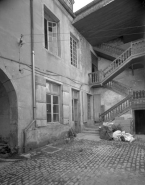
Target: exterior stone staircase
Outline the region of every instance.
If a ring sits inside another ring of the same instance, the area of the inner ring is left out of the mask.
[[[128,96],[113,106],[109,109],[104,112],[105,113],[100,114],[100,120],[103,122],[109,122],[115,119],[115,117],[118,117],[124,114],[131,109],[136,109],[140,108],[144,109],[145,107],[145,91],[143,90],[141,91],[133,91],[133,93],[128,95]]]
[[[113,91],[126,97],[127,96],[128,96],[131,90],[131,87],[128,86],[117,81],[113,80],[104,85],[104,87],[109,89]]]
[[[118,57],[109,65],[103,70],[92,73],[89,74],[89,83],[91,87],[97,87],[102,86],[106,84],[112,80],[112,79],[118,75],[128,66],[135,61],[135,59],[142,57],[144,57],[145,53],[145,39],[140,39],[142,40],[135,41],[131,43],[131,46]]]
[[[96,125],[85,126],[82,132],[82,133],[89,134],[99,135],[99,124],[94,124]]]
[[[101,45],[94,47],[94,49],[98,55],[108,59],[110,60],[114,60],[116,58],[124,52],[124,50],[116,46],[114,46],[104,43],[101,44]]]

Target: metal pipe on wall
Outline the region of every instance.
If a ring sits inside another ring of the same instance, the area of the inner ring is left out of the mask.
[[[37,119],[36,118],[36,100],[35,85],[35,67],[34,52],[34,24],[33,9],[33,0],[30,0],[30,17],[31,21],[30,19],[31,23],[31,55],[32,71],[32,89],[33,105],[33,120]]]
[[[32,72],[32,91],[33,107],[33,119],[27,127],[23,130],[24,136],[23,152],[26,152],[27,138],[27,132],[32,125],[36,122],[36,99],[35,84],[35,67],[34,52],[34,25],[33,10],[33,0],[30,0],[30,21],[31,37],[31,56]]]

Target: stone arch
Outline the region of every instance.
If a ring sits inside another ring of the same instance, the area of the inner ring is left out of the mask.
[[[10,75],[6,74],[5,70],[3,70],[0,68],[0,107],[0,140],[3,141],[7,142],[11,149],[14,149],[18,144],[18,112],[17,97],[15,89],[11,81]]]

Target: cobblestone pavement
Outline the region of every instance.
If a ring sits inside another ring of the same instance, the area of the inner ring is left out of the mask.
[[[99,142],[84,140],[77,140],[72,143],[63,145],[57,147],[63,148],[55,153],[50,154],[45,150],[40,149],[36,152],[32,152],[32,156],[30,159],[18,161],[14,163],[4,167],[0,169],[0,185],[62,185],[145,185],[145,143],[141,141],[136,141],[132,143],[127,143],[111,141],[97,141]]]

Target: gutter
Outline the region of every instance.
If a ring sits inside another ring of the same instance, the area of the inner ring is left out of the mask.
[[[35,84],[35,68],[34,53],[34,24],[33,9],[33,0],[30,0],[30,25],[31,29],[30,27],[31,31],[31,57],[32,73],[32,91],[33,107],[33,119],[30,124],[28,124],[26,128],[23,130],[24,136],[24,138],[23,151],[26,152],[26,146],[27,142],[26,144],[27,138],[27,132],[32,125],[35,124],[36,124],[36,99]]]
[[[75,13],[76,17],[73,22],[73,24],[74,24],[88,16],[93,13],[104,7],[114,1],[116,0],[97,0],[95,1],[94,1],[90,3],[76,12]]]

